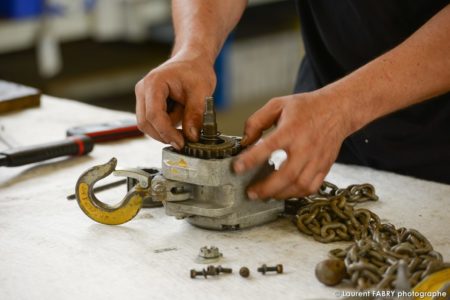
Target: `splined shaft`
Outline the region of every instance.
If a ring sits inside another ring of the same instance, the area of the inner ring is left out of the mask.
[[[205,102],[205,109],[203,115],[202,135],[201,139],[208,143],[215,143],[215,142],[217,138],[217,129],[216,114],[214,105],[214,101],[213,97],[206,97]]]

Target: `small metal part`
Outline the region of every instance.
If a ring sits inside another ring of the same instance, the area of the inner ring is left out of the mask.
[[[228,274],[232,273],[232,269],[230,268],[226,268],[219,265],[216,267],[213,265],[209,265],[208,267],[207,265],[206,271],[207,275],[214,276],[218,275],[222,273],[224,273]]]
[[[208,265],[210,266],[207,266],[206,271],[208,275],[215,276],[219,274],[219,273],[216,267],[212,265]]]
[[[198,262],[203,263],[208,263],[213,262],[218,260],[222,257],[222,253],[220,252],[218,247],[214,246],[206,247],[208,246],[204,246],[200,248],[200,251],[198,257]]]
[[[162,207],[163,203],[152,197],[152,195],[143,198],[143,208],[151,208]],[[152,181],[155,176],[162,174],[161,173],[160,169],[156,168],[138,168],[146,172],[151,175],[151,179]],[[135,186],[140,182],[134,178],[128,177],[126,178],[127,190],[128,191],[130,191]]]
[[[275,272],[279,274],[283,273],[283,265],[281,264],[275,265],[277,266],[269,267],[265,264],[264,264],[256,270],[264,275],[266,274],[264,273],[271,272]]]
[[[248,278],[250,274],[250,270],[247,267],[243,266],[245,267],[241,267],[239,271],[240,276],[246,278]]]
[[[193,279],[197,277],[198,276],[204,276],[205,280],[209,274],[208,275],[208,271],[204,269],[199,271],[195,270],[196,269],[191,269],[190,272],[190,277]]]
[[[211,246],[209,247],[205,246],[200,249],[200,253],[199,255],[200,257],[209,259],[213,258],[217,258],[221,256],[221,254],[217,246]]]
[[[228,273],[226,274],[232,273],[232,269],[230,268],[225,268],[220,265],[215,268],[217,273],[219,274],[222,273]]]

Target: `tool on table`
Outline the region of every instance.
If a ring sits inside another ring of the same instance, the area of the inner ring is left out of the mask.
[[[67,130],[66,133],[67,136],[74,136],[85,135],[90,137],[96,143],[106,142],[125,138],[141,136],[144,134],[137,128],[136,120],[119,120],[121,121],[116,121],[85,125],[81,126],[73,127]]]
[[[46,160],[58,157],[70,155],[84,155],[92,151],[95,143],[110,141],[126,138],[139,136],[143,134],[137,129],[136,122],[131,120],[121,121],[74,127],[67,131],[68,138],[62,140],[43,144],[13,148],[5,150],[0,150],[0,166],[14,167]]]
[[[41,92],[34,88],[10,82],[6,81],[0,80],[0,114],[12,111],[38,106],[40,105],[40,100]]]
[[[252,202],[247,198],[245,190],[249,183],[267,175],[275,168],[267,163],[249,173],[242,175],[237,175],[232,171],[231,164],[234,157],[242,150],[239,137],[227,136],[217,131],[217,126],[213,98],[208,96],[206,102],[201,135],[198,142],[187,142],[182,150],[178,151],[172,147],[167,147],[162,150],[162,169],[157,173],[152,173],[139,169],[131,169],[119,171],[115,171],[117,161],[114,157],[106,164],[93,167],[80,176],[76,185],[76,194],[79,206],[86,215],[100,223],[114,225],[125,223],[133,218],[143,205],[143,199],[149,197],[156,201],[162,202],[165,207],[166,214],[181,219],[186,218],[189,223],[201,227],[219,230],[234,230],[264,223],[275,220],[284,209],[284,203],[280,201]],[[101,179],[113,173],[135,179],[137,183],[128,193],[119,205],[112,207],[98,200],[93,191],[94,184]]]
[[[93,147],[93,143],[92,139],[86,136],[73,136],[75,137],[70,137],[63,140],[49,143],[8,149],[0,152],[0,166],[12,167],[25,165],[67,155],[83,155],[92,151]]]

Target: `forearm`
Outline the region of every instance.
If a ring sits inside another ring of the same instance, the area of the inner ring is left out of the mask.
[[[199,55],[204,56],[212,62],[215,60],[226,38],[230,32],[237,24],[247,4],[247,0],[229,0],[223,1],[219,0],[172,0],[172,11],[175,34],[175,43],[172,55],[173,56],[182,51],[193,51]]]
[[[345,77],[323,88],[323,92],[335,95],[336,105],[342,105],[345,111],[349,113],[350,125],[349,134],[355,131],[374,120],[384,115],[444,93],[450,91],[450,4],[443,9],[400,45]]]

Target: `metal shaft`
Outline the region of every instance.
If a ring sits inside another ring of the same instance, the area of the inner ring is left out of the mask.
[[[219,265],[220,266],[216,267],[217,272],[220,273],[232,273],[232,269],[230,268],[225,268]]]
[[[209,141],[214,142],[217,138],[217,129],[216,114],[214,106],[214,101],[213,97],[206,97],[205,105],[205,109],[203,114],[202,137],[205,141]]]
[[[190,277],[193,279],[197,277],[198,276],[202,276],[206,278],[207,278],[208,275],[212,275],[210,274],[208,274],[207,270],[204,269],[200,271],[194,270],[196,269],[191,269],[190,272]]]

